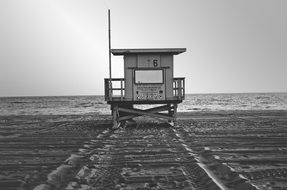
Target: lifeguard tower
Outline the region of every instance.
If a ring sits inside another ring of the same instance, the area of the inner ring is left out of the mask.
[[[124,78],[105,78],[105,99],[111,106],[113,121],[113,127],[119,127],[120,122],[128,120],[138,116],[144,115],[153,117],[163,119],[169,122],[174,122],[176,119],[177,105],[183,101],[185,96],[185,82],[184,78],[174,78],[174,55],[177,55],[186,51],[186,48],[166,48],[162,49],[111,49],[111,53],[116,56],[123,56],[124,60]],[[133,108],[137,104],[156,104],[159,106],[144,110]]]

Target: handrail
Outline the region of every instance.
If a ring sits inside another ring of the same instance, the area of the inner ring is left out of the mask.
[[[178,78],[173,78],[173,96],[178,99],[181,100],[183,100],[185,97],[185,78],[183,77],[176,77]]]
[[[105,100],[108,101],[112,100],[113,97],[120,97],[121,102],[124,98],[124,94],[125,90],[123,83],[124,83],[124,78],[116,78],[108,79],[110,78],[106,78],[104,79],[105,83]],[[119,82],[117,81],[121,82],[120,83],[119,87],[113,87],[113,81]],[[114,91],[120,91],[120,95],[115,95]]]
[[[118,100],[120,99],[122,101],[124,100],[125,94],[125,84],[124,86],[125,79],[123,78],[116,78],[108,79],[110,78],[106,78],[104,79],[105,83],[105,100],[108,101],[112,101],[114,97],[115,98]],[[183,77],[175,77],[177,78],[173,78],[173,98],[176,100],[183,100],[185,97],[185,78]],[[115,87],[114,87],[113,83],[119,83],[119,85]]]

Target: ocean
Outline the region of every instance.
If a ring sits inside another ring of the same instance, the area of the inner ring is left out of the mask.
[[[0,115],[74,115],[91,114],[102,115],[110,114],[110,107],[104,100],[104,96],[50,96],[46,97],[0,97]],[[187,94],[183,103],[179,104],[178,109],[179,112],[215,111],[249,110],[287,110],[287,93],[240,93],[236,94]],[[142,108],[146,106],[138,106]]]

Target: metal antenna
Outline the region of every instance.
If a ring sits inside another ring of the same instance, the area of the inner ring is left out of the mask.
[[[110,82],[112,77],[111,68],[111,28],[110,24],[111,26],[110,19],[110,9],[108,9],[108,33],[109,47],[109,76]]]

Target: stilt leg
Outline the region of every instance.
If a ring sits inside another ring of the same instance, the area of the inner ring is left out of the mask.
[[[169,106],[168,111],[168,115],[171,116],[173,115],[173,113],[172,109],[171,104],[168,104],[168,108]],[[169,123],[173,121],[172,120],[168,120]]]
[[[119,127],[119,119],[118,121],[119,117],[118,105],[114,105],[112,109],[113,124],[113,129],[115,129]]]
[[[174,117],[173,122],[174,122],[174,126],[176,126],[177,116],[177,104],[174,104],[173,107],[174,107],[173,114],[173,119]]]

